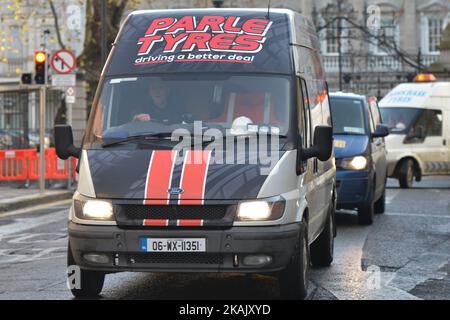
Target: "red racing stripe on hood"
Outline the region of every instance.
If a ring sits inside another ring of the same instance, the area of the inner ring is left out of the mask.
[[[207,174],[211,155],[211,150],[187,150],[183,165],[183,169],[181,177],[180,187],[183,189],[183,193],[180,194],[178,203],[181,205],[202,205],[204,198]]]
[[[170,196],[168,192],[171,184],[173,170],[176,159],[177,151],[171,150],[155,150],[152,154],[147,173],[147,177],[145,187],[145,199],[143,204],[148,205],[165,205],[169,203]]]

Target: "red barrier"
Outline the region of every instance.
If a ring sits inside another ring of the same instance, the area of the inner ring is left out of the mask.
[[[28,164],[29,160],[33,157],[36,152],[36,149],[28,149],[26,150],[0,150],[0,180],[8,181],[27,180],[29,172],[28,169],[29,168]]]
[[[0,181],[29,180],[39,180],[40,166],[39,155],[35,149],[28,149],[26,150],[0,150]],[[68,160],[64,161],[58,158],[54,148],[47,148],[45,151],[45,179],[59,180],[68,179],[69,175]],[[72,178],[76,178],[76,171],[77,161],[75,158],[71,158],[72,164],[72,168],[71,172]]]

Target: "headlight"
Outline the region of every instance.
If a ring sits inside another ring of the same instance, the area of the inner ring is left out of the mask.
[[[253,221],[276,220],[281,218],[284,212],[285,206],[285,201],[268,202],[264,201],[249,201],[247,202],[243,202],[239,204],[238,209],[237,216],[239,220],[244,221]]]
[[[367,168],[368,161],[366,157],[362,156],[355,156],[357,157],[341,159],[338,164],[338,167],[345,169],[354,170],[362,170]]]
[[[113,220],[113,208],[111,203],[106,201],[100,200],[89,200],[85,202],[80,201],[76,199],[74,205],[75,212],[75,216],[80,219],[91,220],[96,220],[109,221]]]

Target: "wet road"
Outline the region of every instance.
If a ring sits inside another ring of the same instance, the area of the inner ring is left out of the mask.
[[[373,226],[365,227],[358,226],[356,215],[351,212],[340,212],[337,217],[338,233],[335,245],[335,259],[331,267],[311,270],[309,299],[450,299],[450,178],[427,178],[410,190],[398,189],[396,181],[389,181],[387,196],[387,213],[377,216]],[[65,285],[66,249],[67,238],[66,234],[67,202],[17,214],[0,216],[0,299],[73,299]],[[107,276],[104,289],[101,297],[105,299],[256,299],[279,299],[278,281],[268,276],[197,274],[161,274],[121,273]]]

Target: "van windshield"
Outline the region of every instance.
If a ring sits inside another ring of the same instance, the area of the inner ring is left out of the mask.
[[[163,136],[168,134],[179,128],[190,129],[195,121],[201,121],[203,128],[216,128],[224,132],[232,127],[233,121],[238,118],[247,117],[246,121],[267,128],[282,135],[287,134],[289,121],[290,89],[290,76],[262,76],[230,75],[220,76],[208,74],[180,74],[176,75],[105,78],[100,98],[91,117],[86,137],[86,143],[101,143],[105,139],[123,138],[147,134]]]
[[[420,113],[422,109],[414,108],[402,108],[388,107],[380,108],[382,116],[383,122],[389,127],[390,133],[395,134],[406,134],[413,123]]]
[[[364,107],[363,103],[360,99],[342,98],[330,97],[330,105],[332,114],[333,130],[333,134],[351,134],[362,135],[366,134],[366,128],[364,120]]]

